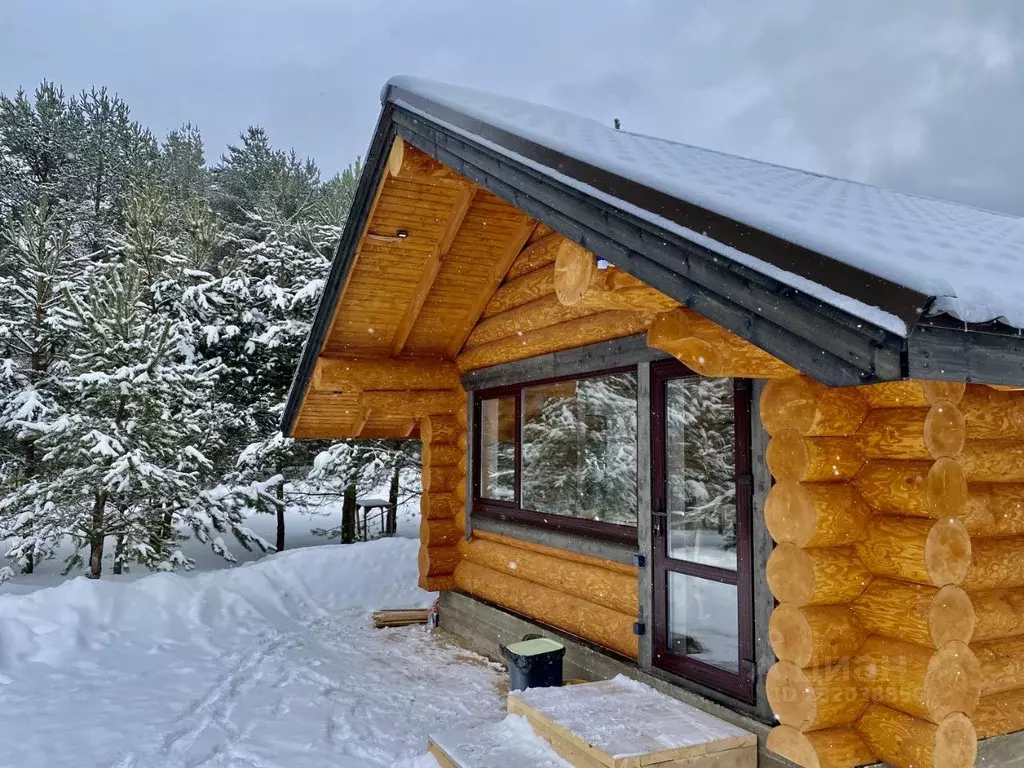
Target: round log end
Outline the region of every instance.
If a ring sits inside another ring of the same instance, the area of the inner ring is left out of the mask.
[[[649,327],[647,334],[647,340],[648,346],[666,351],[674,350],[675,344],[688,335],[687,323],[684,311],[679,308],[658,314],[654,319]]]
[[[787,726],[778,726],[771,731],[766,740],[766,746],[769,751],[782,757],[803,768],[823,768],[813,745],[807,736],[794,728]]]
[[[928,663],[922,690],[923,702],[933,722],[940,722],[949,715],[958,712],[972,714],[979,701],[982,681],[981,666],[976,656],[966,644],[958,641],[950,641],[937,650]]]
[[[802,668],[808,665],[813,655],[813,636],[811,627],[803,611],[792,604],[778,605],[771,615],[769,625],[769,638],[772,649],[779,660],[791,662]]]
[[[715,377],[723,375],[720,354],[712,345],[703,340],[695,338],[686,338],[680,340],[674,345],[673,354],[690,369],[703,376]]]
[[[940,648],[953,641],[969,643],[973,635],[976,620],[972,601],[967,593],[958,586],[948,585],[941,588],[932,601],[928,619],[931,638],[935,647]]]
[[[775,433],[769,442],[766,452],[766,462],[773,476],[777,479],[786,479],[801,480],[806,477],[810,464],[810,455],[806,441],[796,430],[788,429]]]
[[[766,694],[772,711],[780,723],[805,731],[812,726],[817,718],[817,695],[811,680],[801,669],[791,662],[781,661],[770,667],[766,677]]]
[[[596,256],[571,240],[563,239],[559,244],[555,260],[554,277],[554,289],[559,302],[565,306],[575,305],[584,298],[597,270]]]
[[[966,438],[966,425],[963,413],[957,405],[948,400],[939,400],[930,407],[924,423],[924,438],[925,446],[933,457],[955,457],[962,451]]]
[[[803,733],[789,726],[781,725],[773,729],[766,738],[766,746],[768,750],[804,768],[833,768],[868,764],[876,761],[876,756],[854,729],[845,727],[831,728],[807,733]]]
[[[813,382],[801,375],[768,381],[764,388],[760,402],[762,423],[766,430],[773,435],[784,430],[794,430],[799,434],[804,434],[811,428],[816,414],[818,398],[818,391]]]
[[[928,381],[921,381],[921,387],[926,400],[929,404],[933,405],[943,400],[947,401],[955,405],[960,403],[964,396],[966,389],[966,383],[962,382]]]
[[[975,765],[977,754],[977,737],[975,729],[969,717],[961,712],[956,712],[943,719],[939,724],[935,733],[934,764],[935,768],[969,768]]]
[[[806,551],[793,544],[780,544],[772,553],[766,565],[766,577],[770,590],[779,602],[792,604],[799,607],[805,605],[812,599],[815,589],[815,577],[813,561]]]
[[[948,457],[941,457],[935,461],[928,473],[926,481],[926,493],[928,508],[936,518],[947,517],[959,517],[963,515],[969,494],[967,479],[958,462]]]
[[[802,547],[807,543],[814,531],[816,515],[810,495],[801,483],[790,479],[781,479],[772,487],[765,501],[765,522],[771,536],[778,543],[792,543]]]
[[[396,177],[400,175],[405,155],[405,141],[400,137],[396,137],[392,144],[388,160],[388,169],[389,175]]]
[[[963,523],[953,518],[947,518],[936,522],[929,531],[925,545],[925,562],[929,577],[934,585],[940,587],[951,584],[961,584],[966,577],[971,565],[971,544],[970,537]]]

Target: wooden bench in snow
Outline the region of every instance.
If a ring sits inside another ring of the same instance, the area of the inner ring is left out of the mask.
[[[508,711],[525,717],[535,732],[551,744],[555,751],[577,768],[640,768],[645,765],[667,768],[755,768],[757,761],[756,736],[622,675],[611,680],[556,688],[540,688],[510,693],[508,700]]]

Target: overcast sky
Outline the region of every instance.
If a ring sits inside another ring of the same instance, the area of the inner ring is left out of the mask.
[[[1018,0],[547,0],[217,0],[0,0],[0,92],[33,86],[46,77],[72,91],[104,84],[130,102],[136,117],[160,134],[188,120],[203,128],[209,163],[249,123],[265,125],[275,143],[314,157],[329,175],[364,153],[378,112],[380,87],[393,74],[415,74],[507,94],[568,109],[609,123],[619,116],[625,128],[772,161],[1024,214],[1024,2]]]

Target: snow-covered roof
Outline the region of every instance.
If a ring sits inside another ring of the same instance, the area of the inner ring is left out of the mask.
[[[919,309],[973,323],[998,320],[1017,328],[1024,328],[1024,219],[935,199],[898,192],[620,130],[554,108],[413,77],[395,77],[387,84],[399,91],[395,102],[416,112],[416,105],[401,103],[401,92],[410,93],[484,124],[798,246],[872,276],[916,292],[931,300]],[[798,263],[781,268],[740,248],[621,200],[621,208],[793,288],[903,337],[908,333],[906,319],[873,305],[870,286],[858,292],[819,281],[819,273]],[[607,199],[610,194],[575,178],[559,180],[586,188],[594,196]],[[505,155],[516,155],[513,147],[495,145]],[[534,159],[519,158],[529,165],[543,166]],[[460,133],[473,133],[464,126],[454,126]],[[547,167],[545,171],[558,176],[558,169]]]

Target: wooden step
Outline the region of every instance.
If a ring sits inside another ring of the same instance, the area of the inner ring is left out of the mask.
[[[557,753],[577,768],[640,768],[647,766],[672,768],[757,768],[756,736],[622,675],[611,680],[554,688],[541,688],[512,692],[508,699],[508,712],[524,716],[534,731],[548,742]]]
[[[428,751],[443,768],[571,768],[570,764],[558,756],[548,744],[534,733],[525,718],[511,714],[503,721],[467,729],[454,730],[428,738]]]

